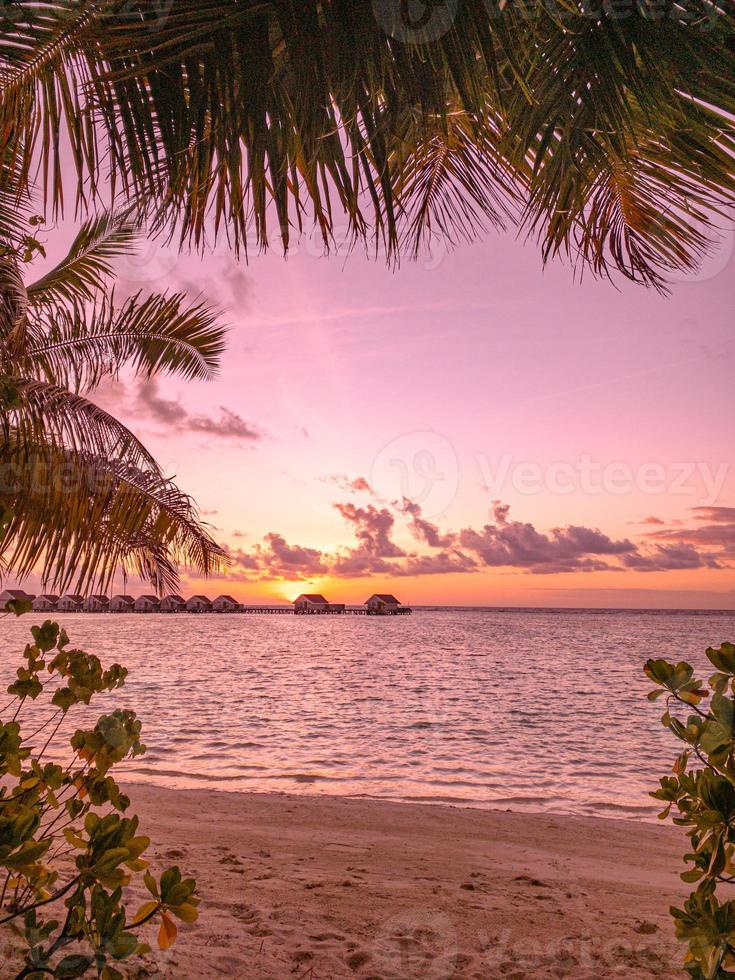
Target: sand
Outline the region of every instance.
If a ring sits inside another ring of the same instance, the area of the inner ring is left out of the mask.
[[[623,821],[320,797],[173,791],[140,785],[128,787],[144,829],[152,838],[156,866],[175,863],[198,879],[203,900],[200,920],[182,928],[176,948],[149,956],[140,975],[192,980],[209,977],[315,980],[334,978],[413,978],[424,980],[522,978],[681,977],[682,950],[675,941],[667,908],[687,891],[678,878],[684,846],[683,833],[674,828]]]

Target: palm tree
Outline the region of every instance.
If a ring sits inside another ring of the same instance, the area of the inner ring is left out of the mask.
[[[74,581],[79,592],[95,583],[105,588],[117,568],[138,573],[159,590],[176,585],[178,561],[206,574],[225,563],[227,558],[198,519],[193,502],[163,475],[156,461],[130,430],[88,398],[103,379],[116,375],[124,364],[144,377],[167,371],[193,380],[212,377],[224,347],[224,332],[212,310],[179,294],[134,295],[119,303],[109,286],[112,259],[134,246],[137,227],[127,214],[102,214],[82,226],[65,258],[41,279],[27,286],[22,275],[23,259],[31,259],[37,245],[30,234],[25,235],[25,255],[7,246],[0,265],[0,433],[0,571],[22,577],[36,567],[49,585],[65,590]]]
[[[108,187],[144,204],[152,224],[203,245],[209,224],[225,228],[236,249],[247,247],[249,233],[263,246],[276,230],[284,246],[310,221],[330,243],[336,214],[346,214],[353,237],[372,241],[393,256],[414,250],[426,237],[473,238],[492,224],[510,224],[540,240],[544,259],[560,254],[598,275],[615,273],[661,288],[673,270],[693,268],[717,236],[717,225],[735,200],[735,10],[729,0],[646,0],[596,5],[580,0],[428,0],[422,5],[395,0],[174,0],[160,5],[144,0],[13,0],[0,39],[0,167],[23,189],[36,175],[31,162],[40,160],[50,206],[59,206],[70,155],[81,206]],[[60,130],[70,147],[66,157],[61,147]]]

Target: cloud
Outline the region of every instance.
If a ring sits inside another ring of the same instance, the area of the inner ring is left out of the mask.
[[[289,544],[281,534],[270,532],[250,551],[235,549],[229,551],[232,564],[225,577],[248,581],[283,579],[289,581],[299,581],[324,575],[329,567],[321,551],[313,548]]]
[[[693,508],[695,519],[717,523],[735,523],[735,507],[717,506],[701,506]]]
[[[192,414],[187,411],[178,399],[169,399],[160,394],[157,380],[153,378],[141,381],[136,390],[133,410],[168,429],[179,431],[185,431],[209,435],[221,440],[231,440],[237,442],[250,442],[262,439],[263,435],[259,429],[244,420],[238,414],[224,406],[219,406],[219,417],[200,414]]]
[[[240,549],[237,549],[229,553],[232,560],[233,567],[243,570],[252,571],[259,571],[261,567],[260,561],[257,556],[248,553]]]
[[[429,555],[412,556],[402,563],[395,573],[400,576],[420,576],[441,574],[472,573],[478,571],[478,562],[458,550],[451,551],[441,551],[435,554]]]
[[[230,439],[238,441],[254,441],[262,439],[262,434],[257,428],[246,422],[237,414],[224,406],[220,406],[220,418],[214,418],[210,416],[196,415],[189,415],[185,421],[185,428],[190,431],[209,434],[221,439]]]
[[[374,574],[393,573],[395,566],[385,559],[403,558],[407,554],[391,538],[395,520],[387,508],[369,504],[365,507],[358,507],[351,503],[335,503],[334,507],[353,528],[357,541],[357,545],[333,557],[330,574],[340,577],[356,577]]]
[[[445,530],[424,518],[419,505],[405,498],[395,508],[406,521],[406,529],[429,550],[424,553],[407,552],[393,540],[397,519],[389,508],[371,503],[361,507],[351,502],[335,502],[334,507],[352,529],[356,541],[332,552],[288,543],[282,535],[272,531],[250,550],[232,552],[234,574],[253,580],[307,580],[319,577],[348,578],[376,576],[400,578],[450,574],[477,574],[490,567],[523,572],[537,576],[575,572],[665,572],[679,570],[722,569],[727,547],[732,546],[735,558],[735,508],[695,508],[696,526],[689,528],[660,527],[655,521],[649,522],[658,529],[646,534],[643,546],[626,538],[615,539],[595,528],[570,524],[542,532],[531,523],[512,520],[509,505],[493,500],[488,523],[478,528],[466,527],[457,532]],[[702,544],[688,539],[702,537]]]
[[[345,554],[335,556],[330,567],[330,575],[343,578],[362,577],[374,574],[397,574],[396,566],[380,558],[362,553],[357,549],[352,549]]]
[[[539,532],[532,524],[509,520],[509,506],[494,501],[492,513],[495,523],[489,523],[480,529],[466,528],[459,533],[459,541],[463,548],[472,552],[487,566],[519,568],[536,574],[588,570],[606,570],[616,567],[606,560],[638,552],[636,545],[628,539],[616,541],[596,529],[571,525],[564,528],[556,528],[547,533]]]
[[[352,553],[378,558],[391,558],[404,556],[405,552],[391,540],[391,535],[395,521],[393,516],[387,508],[378,508],[371,504],[361,508],[351,503],[335,503],[334,507],[349,524],[353,525],[358,544]]]
[[[369,494],[375,496],[374,492],[368,481],[365,477],[359,476],[353,479],[346,476],[337,474],[333,475],[328,478],[329,482],[334,483],[343,490],[356,493],[364,492]]]
[[[312,548],[288,544],[282,535],[271,532],[264,537],[264,546],[256,546],[256,552],[261,570],[266,571],[277,577],[292,580],[317,577],[327,573],[328,566],[321,551]]]
[[[453,546],[457,537],[453,532],[442,533],[436,525],[423,518],[420,506],[416,503],[404,497],[399,507],[401,513],[411,517],[408,527],[410,531],[417,540],[424,543],[433,548],[447,548]]]
[[[700,506],[692,509],[695,526],[670,528],[649,533],[648,537],[660,541],[683,543],[702,549],[708,549],[710,556],[719,560],[735,558],[735,508],[723,506]]]
[[[705,567],[718,569],[723,567],[713,556],[701,553],[691,545],[687,544],[680,545],[657,545],[654,552],[646,554],[637,553],[623,556],[623,563],[626,568],[633,570],[646,572],[697,569]]]

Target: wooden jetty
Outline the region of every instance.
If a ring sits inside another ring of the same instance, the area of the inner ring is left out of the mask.
[[[10,601],[20,599],[33,602],[34,610],[47,612],[126,613],[211,614],[290,615],[320,615],[377,616],[408,615],[412,613],[411,607],[402,605],[394,596],[387,594],[376,594],[361,605],[347,605],[343,603],[332,603],[320,594],[302,594],[290,605],[246,605],[238,602],[229,595],[220,596],[212,602],[207,596],[196,595],[187,600],[177,595],[171,595],[160,598],[154,595],[146,595],[135,598],[129,595],[116,595],[109,599],[105,596],[94,596],[66,595],[59,597],[45,594],[36,598],[19,590],[6,590],[0,593],[0,611]]]
[[[244,614],[261,615],[311,615],[332,616],[336,615],[359,616],[384,615],[408,615],[412,613],[411,607],[402,606],[400,612],[381,613],[373,612],[362,606],[344,606],[339,609],[327,609],[317,612],[301,613],[290,607],[280,606],[248,606],[242,605],[239,611]]]

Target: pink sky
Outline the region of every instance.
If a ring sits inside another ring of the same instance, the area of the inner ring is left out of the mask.
[[[542,271],[538,250],[507,235],[491,235],[485,242],[390,269],[361,255],[323,257],[305,241],[285,260],[276,251],[238,263],[223,245],[203,260],[146,243],[139,261],[120,264],[121,290],[186,288],[224,306],[232,330],[220,377],[209,385],[167,381],[141,387],[129,379],[104,393],[104,400],[145,439],[169,473],[197,499],[217,537],[240,556],[227,580],[183,585],[253,601],[290,599],[302,591],[325,591],[333,600],[362,601],[373,591],[395,591],[404,602],[542,605],[731,607],[735,594],[735,515],[720,509],[735,504],[735,475],[732,471],[732,234],[698,278],[675,284],[670,298],[625,283],[575,282],[568,266],[555,262]],[[404,495],[436,529],[434,547],[407,511]],[[348,484],[360,476],[371,488],[354,490]],[[492,512],[494,499],[511,510]]]

